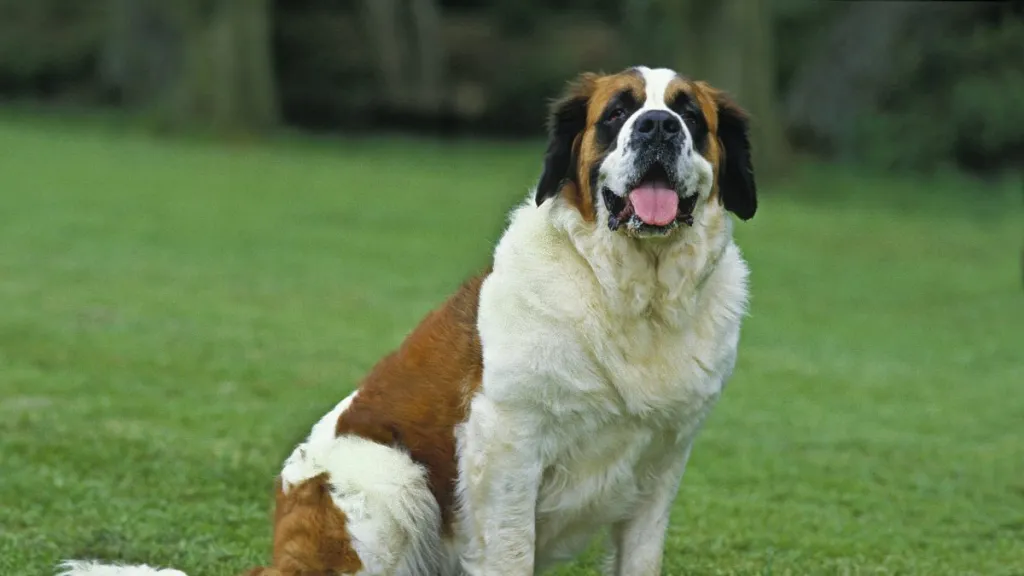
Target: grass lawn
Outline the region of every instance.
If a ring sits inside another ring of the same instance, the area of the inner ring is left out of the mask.
[[[162,142],[105,129],[7,117],[0,119],[0,575],[44,575],[60,557],[93,557],[174,565],[195,575],[230,575],[268,559],[271,482],[281,462],[317,418],[345,394],[368,368],[466,276],[485,266],[508,209],[524,196],[539,168],[541,145],[384,140],[364,142],[289,141],[272,145],[221,147],[195,142]],[[1016,183],[982,185],[954,175],[929,181],[867,176],[832,168],[810,167],[762,193],[762,209],[752,222],[737,225],[738,240],[753,268],[753,301],[734,378],[698,442],[676,506],[668,539],[665,574],[917,574],[1024,575],[1024,298],[1020,266],[1023,224]],[[559,576],[595,574],[596,550]]]

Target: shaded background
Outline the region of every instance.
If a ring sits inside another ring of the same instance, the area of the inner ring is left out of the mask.
[[[732,91],[755,117],[755,145],[764,175],[786,166],[794,150],[886,167],[929,169],[948,164],[982,174],[1024,165],[1024,2],[819,2],[802,0],[244,0],[0,0],[0,99],[127,110],[157,129],[253,133],[284,125],[313,131],[346,132],[385,128],[434,134],[539,135],[546,101],[580,70],[614,70],[637,63],[670,66]]]

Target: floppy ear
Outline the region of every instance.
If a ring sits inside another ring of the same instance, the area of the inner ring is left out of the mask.
[[[551,105],[548,121],[548,144],[542,173],[536,188],[535,202],[539,205],[549,198],[555,196],[560,192],[566,181],[576,181],[578,177],[576,169],[577,136],[586,128],[587,105],[596,75],[584,74],[572,83],[563,97]]]
[[[742,220],[747,220],[753,217],[757,208],[756,185],[751,157],[749,137],[749,123],[747,113],[723,93],[719,92],[715,98],[718,111],[718,136],[724,157],[719,176],[719,195],[726,209],[734,213]]]

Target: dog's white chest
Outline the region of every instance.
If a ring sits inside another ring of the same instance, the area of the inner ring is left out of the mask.
[[[721,364],[731,360],[732,351],[719,345],[718,335],[702,315],[697,315],[686,328],[666,329],[649,320],[609,323],[582,334],[581,338],[591,345],[594,362],[593,372],[603,375],[604,385],[620,404],[615,408],[626,413],[652,419],[665,418],[683,424],[720,393],[722,382]]]
[[[640,326],[613,336],[585,340],[602,343],[601,350],[591,350],[592,364],[580,369],[580,374],[601,375],[589,383],[584,376],[564,383],[560,418],[550,423],[544,442],[554,448],[542,479],[537,506],[537,555],[539,563],[556,562],[575,556],[601,530],[627,518],[650,492],[650,480],[663,472],[667,462],[686,450],[690,439],[721,390],[721,374],[709,374],[701,368],[700,350],[696,349],[696,338],[684,331],[669,333]]]
[[[733,368],[746,296],[746,266],[724,232],[714,243],[699,239],[676,245],[658,257],[630,252],[613,239],[595,235],[578,238],[549,225],[543,209],[523,208],[496,249],[494,270],[481,287],[478,324],[483,354],[483,380],[460,436],[460,481],[463,485],[497,474],[505,487],[475,501],[464,501],[466,536],[480,542],[497,537],[489,524],[472,518],[475,507],[483,518],[520,511],[523,500],[536,496],[535,516],[519,520],[535,522],[535,559],[539,570],[580,553],[601,530],[631,523],[656,495],[670,501],[695,433],[718,397]],[[528,478],[530,494],[515,491]]]
[[[537,501],[537,560],[540,565],[558,562],[578,554],[600,530],[626,517],[638,504],[644,493],[643,480],[662,457],[667,447],[658,434],[652,429],[623,421],[615,424],[606,424],[592,433],[579,436],[568,442],[552,464],[545,469]]]

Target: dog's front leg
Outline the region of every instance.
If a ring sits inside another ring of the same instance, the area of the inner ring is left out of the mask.
[[[672,506],[682,478],[690,452],[690,444],[684,449],[667,456],[660,470],[649,478],[650,483],[645,490],[649,495],[627,519],[613,526],[612,534],[613,554],[609,572],[615,576],[659,576],[661,572],[665,538]]]
[[[465,537],[461,560],[467,576],[530,576],[534,574],[535,550],[535,509],[540,479],[543,466],[537,452],[536,442],[530,438],[530,426],[516,417],[518,411],[495,403],[481,394],[472,401],[469,419],[459,432],[459,479],[462,532]]]

